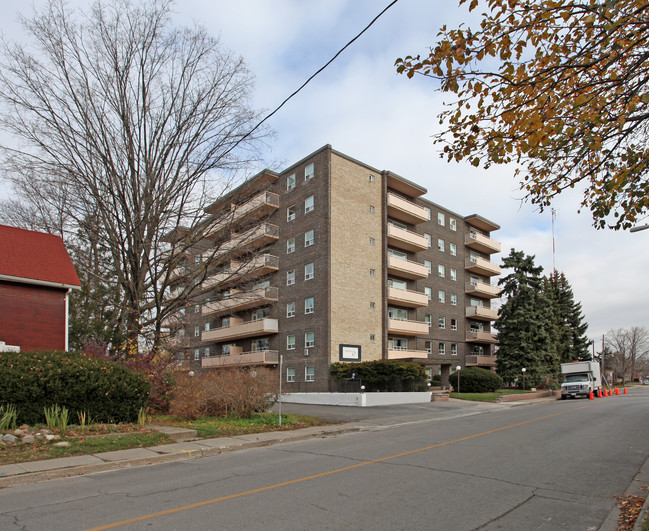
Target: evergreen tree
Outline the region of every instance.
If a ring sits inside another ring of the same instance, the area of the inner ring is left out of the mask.
[[[526,382],[530,387],[537,386],[557,377],[559,370],[558,359],[551,336],[553,325],[551,317],[551,304],[543,292],[542,267],[534,265],[534,256],[526,256],[523,252],[512,249],[509,256],[503,259],[503,268],[513,270],[510,274],[500,279],[499,283],[503,288],[503,296],[507,298],[500,311],[500,316],[494,325],[499,332],[499,344],[497,364],[499,373],[506,383],[521,379],[522,368],[526,368]]]
[[[592,359],[589,349],[589,341],[585,334],[589,325],[584,320],[581,305],[575,301],[571,286],[563,273],[555,273],[543,279],[543,290],[545,295],[550,301],[552,305],[552,312],[553,330],[552,337],[560,363],[567,363],[577,360],[584,361]]]

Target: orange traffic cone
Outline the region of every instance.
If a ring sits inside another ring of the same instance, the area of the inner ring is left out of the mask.
[[[625,385],[624,388],[623,394],[627,394],[627,389]]]
[[[618,389],[616,386],[615,390],[615,394],[617,395],[620,395],[619,387]]]
[[[591,390],[589,395],[589,399],[592,400],[594,400],[594,394],[592,390]]]
[[[610,393],[608,388],[607,387],[604,391],[604,393],[606,397],[610,396]]]
[[[601,398],[603,396],[602,393],[601,388],[598,388],[598,398]]]

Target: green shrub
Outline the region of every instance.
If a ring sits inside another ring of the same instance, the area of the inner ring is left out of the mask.
[[[427,379],[424,367],[416,363],[394,360],[387,361],[380,360],[357,363],[336,362],[331,365],[331,374],[335,379],[342,380],[350,379],[354,372],[357,378],[365,387],[366,391],[394,392],[409,391],[427,391]]]
[[[478,393],[495,392],[502,388],[503,384],[503,380],[499,375],[492,371],[476,367],[469,367],[453,373],[449,377],[449,382],[456,391],[458,388],[458,374],[460,379],[460,392],[473,393]]]
[[[74,413],[85,412],[96,422],[136,422],[140,408],[146,405],[150,387],[145,376],[116,363],[92,358],[77,352],[47,351],[49,352],[0,353],[0,403],[13,403],[17,409],[17,423],[36,424],[45,422],[44,409],[57,405]]]

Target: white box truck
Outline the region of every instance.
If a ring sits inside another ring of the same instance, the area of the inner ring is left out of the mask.
[[[592,391],[596,397],[599,389],[602,390],[602,380],[599,362],[589,361],[578,361],[576,362],[561,364],[561,372],[564,376],[564,380],[561,386],[561,399],[565,399],[569,397],[573,398],[581,396],[588,398]]]

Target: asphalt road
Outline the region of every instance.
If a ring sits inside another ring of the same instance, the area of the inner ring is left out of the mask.
[[[596,400],[545,401],[537,404],[514,407],[461,404],[409,406],[391,410],[367,408],[365,413],[349,410],[328,415],[364,416],[353,419],[367,424],[365,431],[321,439],[302,441],[167,464],[95,474],[0,490],[0,530],[152,529],[171,530],[403,529],[466,530],[601,529],[615,505],[615,496],[625,494],[649,457],[649,389],[637,389],[627,395]]]

